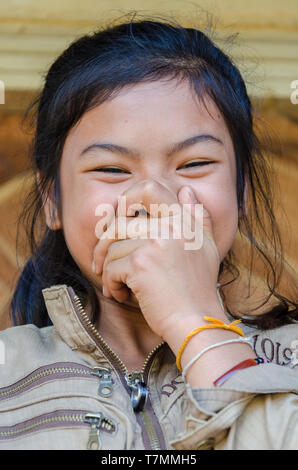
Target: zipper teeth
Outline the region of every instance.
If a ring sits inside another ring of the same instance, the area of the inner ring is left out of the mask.
[[[143,417],[143,420],[147,430],[149,437],[152,449],[153,450],[160,450],[160,447],[158,438],[156,434],[150,418],[145,410],[144,409],[141,413]]]
[[[20,433],[29,431],[42,424],[46,424],[56,422],[78,422],[83,421],[82,415],[61,415],[63,416],[59,416],[40,419],[29,425],[20,428],[15,430],[5,431],[0,432],[0,436],[5,437],[12,436]]]
[[[90,320],[86,313],[81,301],[79,297],[75,294],[73,298],[74,302],[75,302],[78,309],[83,320],[88,326],[89,328],[99,340],[104,347],[109,353],[117,362],[120,366],[123,372],[123,373],[127,375],[130,380],[131,376],[131,373],[129,373],[127,368],[123,362],[119,357],[110,347],[103,338],[98,332]],[[142,375],[144,375],[147,366],[149,361],[152,356],[164,343],[164,340],[160,344],[155,347],[146,359],[141,371]]]
[[[142,368],[141,373],[144,374],[145,372],[145,370],[149,361],[152,356],[164,343],[164,341],[163,341],[157,345],[152,351],[145,361],[145,362]]]
[[[18,434],[25,433],[41,425],[45,424],[49,424],[57,422],[62,423],[80,423],[85,424],[84,417],[85,413],[74,414],[74,413],[70,415],[66,414],[62,415],[49,417],[45,418],[41,418],[26,426],[21,427],[17,429],[5,431],[0,431],[0,437],[7,437],[14,436]],[[104,417],[100,425],[100,429],[106,429],[107,431],[111,431],[115,430],[115,426],[113,422],[109,419]]]
[[[41,378],[61,372],[66,373],[76,373],[80,374],[91,375],[90,371],[85,369],[81,369],[69,367],[51,367],[53,368],[48,368],[42,371],[23,381],[23,382],[4,391],[0,391],[0,398],[3,397],[8,396],[13,393],[18,392],[24,388],[31,383]]]
[[[123,372],[127,377],[130,382],[132,378],[132,373],[128,373],[128,370],[123,362],[113,350],[109,346],[98,332],[90,320],[86,313],[81,301],[79,297],[75,294],[73,297],[75,304],[79,311],[80,315],[84,322],[103,346],[120,366]],[[149,416],[146,412],[143,411],[143,421],[149,437],[151,447],[155,450],[159,450],[160,448],[159,440]],[[152,356],[164,343],[163,341],[154,348],[146,359],[143,365],[141,372],[142,376],[144,376],[146,368]]]
[[[80,299],[76,294],[73,298],[74,302],[75,302],[78,309],[83,320],[87,325],[88,327],[103,345],[118,363],[121,367],[124,373],[127,373],[127,369],[125,365],[117,355],[109,346],[98,332],[90,320],[83,307]]]

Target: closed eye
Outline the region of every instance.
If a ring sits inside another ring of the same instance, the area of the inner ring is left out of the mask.
[[[106,167],[102,168],[99,168],[93,171],[101,172],[114,173],[128,173],[128,172],[122,169],[113,167]]]
[[[215,162],[207,160],[206,161],[192,162],[188,164],[181,166],[183,167],[178,168],[178,169],[185,168],[191,168],[197,166],[201,166],[211,164]]]
[[[100,172],[113,173],[128,173],[127,171],[119,168],[113,167],[106,167],[102,168],[99,168],[94,171]],[[194,162],[181,166],[183,167],[178,168],[178,170],[182,168],[191,168],[191,167],[207,165],[215,162],[211,161],[209,161],[205,160],[207,161]]]

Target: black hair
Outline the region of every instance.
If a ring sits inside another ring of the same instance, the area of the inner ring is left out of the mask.
[[[33,110],[33,119],[35,130],[30,153],[34,179],[33,187],[27,199],[19,221],[26,229],[30,250],[30,254],[20,274],[11,303],[11,312],[14,325],[32,323],[40,327],[51,325],[44,302],[41,290],[55,284],[66,284],[72,286],[84,304],[91,302],[94,321],[100,313],[100,307],[94,288],[81,272],[69,253],[62,230],[50,230],[43,221],[43,204],[51,187],[58,212],[61,218],[61,203],[59,177],[60,160],[67,135],[72,128],[87,111],[113,97],[125,87],[141,83],[165,80],[187,81],[200,100],[210,97],[221,112],[230,133],[236,157],[237,179],[237,195],[239,214],[239,231],[263,259],[273,278],[273,284],[268,280],[269,295],[278,299],[279,303],[261,315],[253,315],[249,312],[243,312],[250,317],[243,322],[262,328],[274,327],[292,322],[297,316],[297,303],[279,294],[276,290],[280,277],[276,272],[276,266],[269,251],[283,255],[280,235],[273,211],[273,195],[269,168],[253,125],[253,108],[242,76],[230,57],[213,42],[209,36],[199,29],[184,27],[175,21],[164,18],[133,19],[119,24],[109,24],[72,42],[69,46],[53,63],[46,74],[43,89],[28,109],[25,118]],[[219,278],[228,272],[235,274],[233,281],[240,275],[235,262],[235,256],[232,248],[220,265]],[[244,180],[248,180],[249,194],[248,213],[244,209]],[[36,179],[40,172],[40,181]]]

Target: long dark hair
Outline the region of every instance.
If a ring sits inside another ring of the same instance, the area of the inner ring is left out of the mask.
[[[201,101],[208,96],[215,102],[226,122],[234,145],[237,173],[237,193],[239,213],[239,231],[262,257],[273,278],[272,284],[267,276],[270,295],[278,299],[279,303],[261,315],[251,315],[243,322],[263,328],[274,327],[292,322],[297,316],[297,303],[278,294],[276,290],[279,280],[271,253],[265,249],[267,245],[282,257],[282,248],[279,231],[272,208],[273,200],[269,167],[262,152],[260,143],[253,128],[253,109],[243,78],[231,59],[201,30],[184,27],[169,18],[150,18],[139,20],[135,18],[119,24],[111,24],[76,40],[57,58],[48,71],[43,89],[27,110],[25,120],[33,110],[33,123],[35,127],[30,154],[34,177],[33,186],[18,222],[26,229],[30,250],[30,255],[19,277],[11,303],[11,314],[15,325],[33,323],[39,327],[51,325],[44,302],[41,290],[55,284],[67,284],[72,286],[83,302],[91,301],[94,320],[101,311],[94,288],[82,274],[69,253],[62,230],[50,230],[44,222],[43,206],[48,190],[52,187],[58,213],[61,217],[61,202],[59,180],[60,161],[65,140],[69,131],[87,111],[113,97],[125,86],[161,80],[186,80]],[[228,272],[235,274],[233,281],[240,275],[235,262],[232,248],[220,266],[219,278]],[[248,213],[244,209],[244,184],[246,177],[249,185],[249,198]],[[35,178],[38,171],[41,177],[39,181]]]

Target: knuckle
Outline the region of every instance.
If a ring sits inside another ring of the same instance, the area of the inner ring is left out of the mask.
[[[148,261],[146,254],[145,255],[144,251],[135,250],[132,254],[131,257],[131,263],[132,269],[139,269],[137,270],[143,269],[145,268]]]

